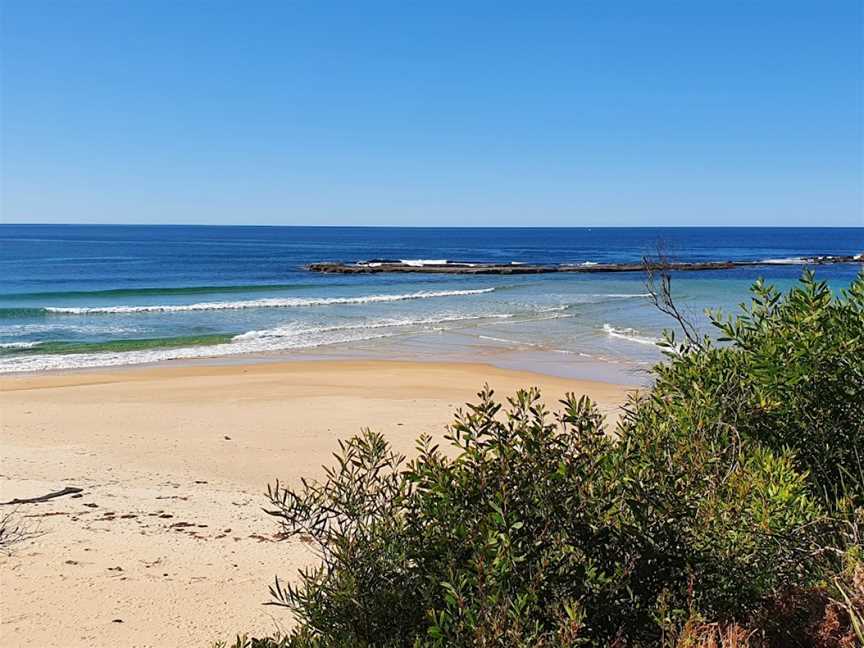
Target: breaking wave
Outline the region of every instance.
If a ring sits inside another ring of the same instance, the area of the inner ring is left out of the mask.
[[[366,330],[417,326],[483,319],[507,319],[512,318],[513,314],[477,314],[475,315],[458,315],[422,318],[386,319],[368,323],[317,327],[303,327],[299,325],[294,325],[251,331],[234,336],[233,341],[240,341],[295,337],[312,333],[325,333],[333,331]]]
[[[226,310],[236,310],[270,308],[286,308],[349,304],[362,304],[473,295],[492,293],[496,288],[484,288],[481,289],[428,291],[400,294],[368,295],[353,297],[307,298],[268,298],[228,302],[206,302],[189,304],[137,305],[129,305],[94,307],[44,307],[44,312],[52,314],[73,315],[155,313]]]
[[[8,342],[0,343],[0,350],[15,350],[30,349],[40,345],[42,343],[38,341],[29,341],[27,342]]]
[[[771,264],[782,265],[798,264],[802,265],[808,263],[808,260],[800,257],[789,257],[785,258],[779,258],[763,259],[759,263],[773,265]]]
[[[605,322],[602,328],[609,336],[641,344],[650,345],[655,345],[659,342],[657,339],[644,336],[637,330],[632,328],[617,328]]]
[[[170,360],[202,358],[314,348],[322,346],[363,341],[399,335],[409,327],[421,327],[462,321],[512,318],[512,314],[458,314],[435,317],[375,320],[363,323],[315,327],[291,325],[233,335],[218,335],[182,338],[127,339],[101,343],[78,343],[68,342],[46,343],[44,351],[38,348],[17,349],[23,354],[4,358],[0,363],[0,373],[11,373],[143,364]]]

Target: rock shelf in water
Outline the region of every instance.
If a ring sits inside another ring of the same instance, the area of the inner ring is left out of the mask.
[[[864,253],[853,256],[819,256],[800,258],[736,261],[684,262],[611,263],[547,264],[514,263],[508,264],[435,260],[431,261],[378,259],[356,262],[322,262],[306,265],[307,269],[315,272],[345,274],[390,273],[478,274],[534,274],[568,272],[586,273],[641,272],[647,269],[678,271],[698,271],[725,270],[743,267],[790,265],[864,264]]]

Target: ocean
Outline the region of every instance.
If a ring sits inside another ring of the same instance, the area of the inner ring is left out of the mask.
[[[303,265],[317,261],[355,261],[376,258],[538,263],[635,262],[662,244],[676,260],[776,260],[818,255],[852,255],[864,252],[864,228],[831,229],[755,228],[528,228],[524,229],[37,225],[0,225],[0,373],[31,372],[176,361],[228,362],[301,358],[375,357],[426,360],[480,360],[501,366],[613,381],[645,382],[646,370],[662,357],[654,341],[672,323],[648,303],[641,273],[490,276],[407,274],[331,275],[309,273]],[[704,308],[737,309],[757,276],[785,290],[799,278],[802,266],[768,265],[724,271],[676,273],[672,284],[679,301],[708,332]],[[816,275],[837,290],[847,285],[860,270],[860,265],[819,266]]]

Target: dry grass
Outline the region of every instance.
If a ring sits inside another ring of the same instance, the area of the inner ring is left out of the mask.
[[[815,588],[809,589],[791,588],[776,596],[745,626],[737,623],[707,623],[699,619],[693,619],[686,624],[674,645],[675,648],[861,648],[864,644],[864,564],[858,563],[836,578],[832,588]]]
[[[20,521],[15,509],[0,514],[0,552],[11,553],[14,547],[19,544],[38,535],[35,530],[25,527]]]
[[[693,622],[686,625],[677,643],[676,648],[750,648],[755,645],[751,642],[756,632],[736,623],[726,624]]]

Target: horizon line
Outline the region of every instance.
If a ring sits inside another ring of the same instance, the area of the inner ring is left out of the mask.
[[[76,222],[0,222],[0,227],[9,226],[61,226],[84,227],[224,227],[271,228],[309,228],[332,229],[349,228],[360,229],[490,229],[530,230],[549,229],[864,229],[864,223],[857,225],[832,225],[828,226],[816,225],[614,225],[550,225],[528,226],[494,225],[357,225],[332,224],[318,225],[296,224],[186,223],[98,223]]]

